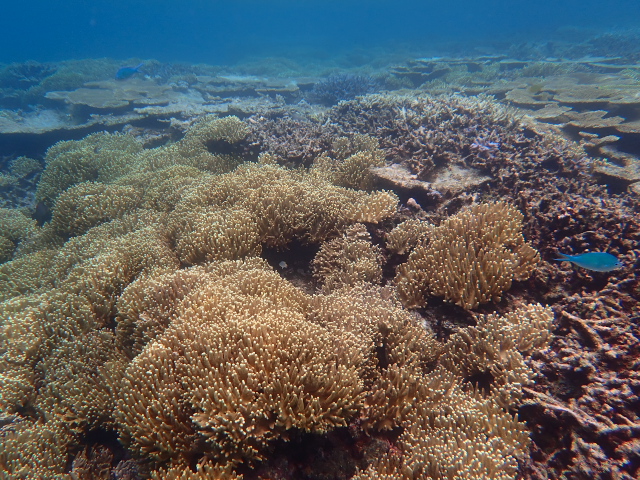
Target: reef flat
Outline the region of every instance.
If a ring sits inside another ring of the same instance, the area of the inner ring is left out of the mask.
[[[320,72],[273,61],[233,71],[207,66],[180,66],[148,61],[130,79],[112,79],[118,65],[110,60],[5,66],[0,72],[1,209],[0,214],[0,477],[10,479],[441,479],[637,478],[639,471],[640,251],[640,69],[635,56],[597,57],[590,52],[575,59],[519,58],[504,54],[410,59],[370,71]],[[623,267],[600,273],[556,261],[559,253],[609,252]]]

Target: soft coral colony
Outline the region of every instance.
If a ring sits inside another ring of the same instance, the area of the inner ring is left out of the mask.
[[[375,143],[362,137],[341,162],[321,155],[310,168],[285,169],[274,154],[264,153],[255,161],[245,161],[241,144],[250,132],[247,124],[235,117],[205,117],[174,144],[147,150],[127,135],[102,133],[51,146],[37,193],[38,200],[51,207],[52,220],[41,227],[13,211],[0,211],[1,231],[8,232],[6,262],[0,268],[0,407],[8,423],[1,429],[0,468],[3,478],[98,478],[97,467],[118,478],[199,479],[251,478],[253,470],[306,434],[326,436],[341,429],[366,444],[379,446],[376,455],[363,453],[350,474],[353,479],[483,478],[512,479],[528,450],[528,430],[513,414],[534,374],[525,358],[548,344],[553,316],[549,307],[524,302],[501,314],[475,315],[476,324],[439,340],[413,310],[435,297],[468,309],[498,299],[514,282],[528,279],[540,256],[522,236],[522,215],[510,204],[489,201],[466,208],[437,226],[418,220],[396,221],[399,199],[392,191],[374,190],[368,167],[380,165],[382,156]],[[262,257],[264,249],[286,249],[299,244],[317,252],[310,266],[319,289],[316,294],[285,278]],[[121,445],[120,459],[106,449],[100,457],[87,439],[97,432],[115,432]],[[394,281],[382,285],[386,259],[393,254],[406,254]],[[484,375],[491,379],[486,389],[469,380]],[[211,144],[226,143],[225,154],[211,153]],[[371,238],[375,229],[386,230],[388,234]]]

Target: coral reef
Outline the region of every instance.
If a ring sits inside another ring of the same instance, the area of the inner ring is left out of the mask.
[[[100,129],[78,141],[62,141],[48,148],[41,177],[39,154],[6,148],[28,157],[5,157],[0,218],[0,393],[0,475],[4,478],[159,478],[375,479],[605,477],[604,470],[623,480],[638,477],[637,381],[640,231],[637,190],[635,67],[614,59],[549,60],[539,47],[524,45],[521,58],[490,55],[465,58],[422,58],[394,68],[384,84],[392,88],[420,85],[422,90],[360,96],[346,87],[364,80],[350,77],[331,85],[310,79],[227,74],[216,68],[145,63],[151,79],[136,79],[126,86],[109,80],[116,66],[108,61],[58,66],[56,72],[13,66],[2,71],[32,79],[15,91],[18,104],[38,96],[47,106],[0,112],[2,132],[66,131],[67,140]],[[619,257],[624,267],[604,274],[553,262],[557,252],[607,251]],[[267,69],[295,67],[275,60]],[[59,115],[64,101],[71,119]]]
[[[315,159],[330,149],[335,139],[332,131],[327,131],[326,127],[317,119],[303,117],[301,118],[297,115],[276,115],[272,114],[256,115],[249,118],[248,122],[250,129],[249,140],[252,148],[260,152],[267,152],[274,155],[285,163],[300,164],[308,166],[312,164]]]
[[[550,310],[539,305],[527,305],[503,317],[479,318],[477,327],[456,334],[444,345],[439,368],[410,380],[420,384],[415,386],[418,394],[402,417],[404,430],[398,440],[399,451],[388,451],[354,479],[379,478],[413,479],[426,477],[447,478],[458,476],[466,478],[514,478],[518,463],[529,441],[523,425],[507,412],[519,403],[519,398],[509,393],[518,391],[531,382],[532,372],[525,364],[522,354],[546,346],[549,340],[549,329],[553,315]],[[491,393],[485,396],[478,390],[465,390],[463,379],[471,379],[478,372],[489,373],[492,377]],[[457,363],[462,357],[475,367],[471,370]]]
[[[371,238],[364,225],[356,224],[347,228],[343,237],[324,242],[312,262],[312,266],[315,277],[322,286],[322,291],[326,293],[344,286],[351,286],[363,282],[378,284],[382,281],[382,253],[379,247],[372,245]]]
[[[60,142],[48,149],[45,161],[46,166],[36,192],[36,199],[40,202],[52,204],[54,199],[70,187],[76,184],[87,181],[110,182],[127,173],[133,168],[132,156],[138,154],[142,151],[142,146],[132,137],[119,134],[98,133],[86,137],[81,141],[72,141]]]
[[[37,226],[36,222],[20,211],[14,209],[0,208],[0,263],[10,260],[21,243],[26,240],[37,231]]]
[[[18,157],[12,160],[10,164],[9,170],[12,175],[18,178],[24,178],[41,169],[40,162],[34,159],[22,156],[23,157]]]
[[[53,205],[52,221],[41,228],[19,213],[7,209],[5,233],[25,245],[19,256],[2,267],[4,275],[1,332],[2,410],[34,422],[34,446],[40,430],[61,429],[55,457],[33,460],[25,453],[18,455],[12,442],[5,442],[3,468],[8,475],[19,475],[30,461],[48,475],[63,473],[69,451],[80,436],[95,428],[118,429],[134,453],[187,466],[204,445],[210,445],[210,456],[220,462],[260,459],[273,441],[287,436],[291,429],[319,433],[347,425],[362,406],[361,351],[345,338],[305,319],[307,308],[304,294],[272,271],[263,261],[251,260],[265,246],[284,248],[293,240],[317,244],[338,235],[356,222],[376,223],[394,214],[398,200],[390,192],[364,192],[333,185],[319,169],[306,173],[287,170],[268,161],[240,166],[233,173],[213,174],[202,156],[216,157],[207,150],[235,144],[245,138],[244,124],[234,117],[202,120],[180,142],[153,150],[142,150],[138,143],[122,135],[99,134],[78,142],[65,142],[51,148],[38,196]],[[180,392],[186,395],[180,404],[195,395],[189,416],[174,411],[166,428],[140,418],[136,401],[156,410]],[[255,356],[264,364],[255,366],[252,400],[242,391],[236,401],[246,402],[246,429],[229,417],[241,407],[228,396],[236,388],[234,378],[244,376]],[[184,378],[192,377],[192,390],[180,386],[172,395],[168,383],[153,396],[131,397],[141,382],[157,388],[151,370],[157,370],[163,382],[170,382],[169,370]],[[164,348],[174,360],[173,348],[189,357],[213,344],[228,345],[229,351],[218,350],[206,364],[166,363],[159,352]],[[219,385],[230,404],[225,407],[218,394],[202,387],[216,377],[230,379]],[[173,202],[162,197],[170,180],[183,189]],[[229,355],[238,358],[233,371],[215,373],[207,364],[227,368]],[[92,460],[82,452],[73,464],[78,473]],[[180,268],[180,263],[207,263],[195,271]],[[255,343],[246,353],[236,348],[237,341]],[[185,350],[185,334],[194,338],[193,351]],[[211,327],[210,338],[203,335],[203,325]],[[344,349],[333,350],[336,341],[344,342]],[[144,292],[156,291],[151,303]],[[222,259],[248,259],[225,264]],[[109,324],[116,317],[116,335]],[[2,430],[8,440],[13,430]]]
[[[67,238],[83,234],[93,227],[105,222],[121,217],[130,211],[135,209],[139,201],[139,195],[135,188],[115,185],[106,185],[95,182],[83,182],[67,189],[66,191],[59,195],[54,204],[51,225],[57,235]]]
[[[533,355],[532,367],[536,373],[536,383],[525,389],[525,402],[520,413],[529,425],[536,425],[540,429],[532,437],[531,455],[537,461],[528,461],[523,471],[527,478],[538,480],[552,474],[598,475],[605,471],[629,480],[638,473],[632,445],[638,438],[629,426],[639,423],[635,405],[638,401],[635,360],[640,338],[637,326],[639,308],[637,275],[640,233],[637,203],[630,198],[609,196],[601,190],[568,193],[553,189],[534,192],[526,189],[522,198],[522,207],[529,220],[526,230],[528,237],[545,258],[551,258],[556,251],[609,251],[619,256],[626,266],[612,275],[603,276],[586,271],[551,267],[543,263],[532,279],[544,302],[553,303],[558,314],[550,349]]]
[[[527,280],[539,259],[539,253],[526,242],[521,234],[523,215],[510,205],[503,203],[477,205],[467,208],[432,229],[427,240],[413,249],[407,261],[399,267],[395,282],[405,306],[413,308],[425,305],[425,294],[440,296],[467,309],[472,309],[483,303],[500,300],[501,294],[510,288],[513,281]]]
[[[329,76],[315,84],[312,89],[306,96],[307,100],[311,102],[318,103],[328,106],[332,106],[343,100],[351,100],[358,96],[374,93],[380,89],[378,82],[372,77],[365,75],[359,75],[348,73],[342,73]]]
[[[403,255],[407,254],[417,246],[425,243],[433,234],[434,226],[427,222],[416,219],[410,219],[402,222],[387,234],[386,243],[386,248],[390,251],[396,254]]]
[[[490,393],[502,407],[508,410],[510,406],[517,405],[522,396],[522,387],[532,383],[533,371],[525,362],[522,354],[530,354],[535,351],[541,350],[549,344],[553,316],[549,308],[544,308],[538,304],[526,306],[501,316],[495,314],[477,317],[477,325],[457,332],[451,337],[441,361],[449,370],[464,378],[479,378],[483,375],[490,375]]]
[[[235,285],[227,280],[225,290],[217,287],[214,280],[198,289],[189,301],[193,306],[177,317],[162,335],[147,345],[128,367],[122,384],[117,414],[125,438],[130,438],[135,450],[160,460],[171,458],[173,462],[189,463],[189,457],[202,449],[214,457],[229,462],[260,458],[270,442],[285,435],[292,428],[313,432],[322,432],[345,424],[354,415],[362,401],[362,383],[357,377],[360,360],[357,350],[339,337],[305,320],[300,308],[288,308],[302,292],[289,291],[281,278],[270,272],[255,275],[250,271],[245,275],[234,275]],[[204,305],[220,295],[222,304],[210,311]],[[266,302],[251,304],[254,298],[266,297]]]

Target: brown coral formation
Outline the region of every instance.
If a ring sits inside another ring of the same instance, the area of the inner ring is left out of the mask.
[[[453,95],[440,98],[421,96],[402,97],[386,95],[371,95],[363,99],[343,103],[334,108],[331,113],[343,128],[353,129],[375,136],[388,157],[399,163],[405,163],[419,179],[432,182],[452,165],[459,164],[485,170],[490,163],[502,161],[508,152],[497,148],[498,143],[508,149],[517,144],[514,140],[522,135],[521,128],[509,110],[488,97],[481,96],[472,98]]]
[[[326,293],[344,286],[351,286],[363,282],[378,284],[382,281],[382,253],[380,248],[372,244],[370,235],[363,224],[355,224],[347,229],[342,237],[324,243],[315,257],[312,263],[315,278],[321,285],[322,291]]]
[[[522,395],[522,387],[531,384],[534,372],[525,362],[523,356],[545,348],[550,340],[550,332],[553,315],[550,309],[537,304],[526,306],[501,316],[495,314],[477,317],[477,325],[457,332],[451,337],[441,361],[449,370],[464,378],[478,378],[485,375],[490,375],[490,393],[503,408],[508,409],[519,401]]]
[[[72,437],[66,430],[62,422],[54,421],[43,422],[24,419],[18,422],[2,428],[0,436],[0,471],[7,479],[34,478],[54,478],[64,471],[68,457],[67,446],[72,442]]]
[[[449,478],[460,476],[467,478],[514,478],[519,462],[523,457],[528,441],[524,425],[507,412],[518,404],[518,398],[507,394],[511,391],[520,391],[522,386],[530,383],[532,372],[524,363],[522,355],[534,348],[544,348],[548,342],[548,330],[553,316],[550,310],[537,305],[528,305],[503,317],[480,318],[477,326],[469,332],[462,331],[445,344],[440,367],[426,373],[414,373],[403,387],[407,389],[411,384],[416,393],[410,407],[399,418],[401,424],[405,427],[398,440],[399,451],[389,451],[354,478],[360,479],[379,478],[417,479],[426,477]],[[474,381],[472,373],[457,363],[458,359],[466,359],[477,368],[495,373],[490,392],[465,387],[465,381]],[[521,374],[508,374],[499,379],[499,371],[509,372],[513,361],[518,362]],[[464,350],[471,356],[464,357]]]
[[[114,185],[106,185],[93,182],[84,182],[68,189],[57,198],[53,208],[52,226],[57,234],[63,237],[76,236],[85,233],[91,228],[100,224],[120,217],[137,207],[139,200],[138,192],[134,188]]]
[[[467,309],[472,309],[483,303],[500,300],[501,294],[510,288],[513,281],[526,280],[539,260],[539,255],[522,237],[522,214],[506,203],[493,203],[472,206],[434,227],[428,242],[415,248],[410,255],[406,263],[400,266],[395,280],[399,292],[406,306],[414,308],[425,304],[425,294],[440,296]]]
[[[98,133],[87,136],[81,142],[73,141],[60,142],[49,148],[45,159],[46,165],[36,193],[36,200],[51,203],[68,188],[81,182],[94,181],[108,183],[129,172],[133,166],[132,157],[142,151],[142,146],[132,137],[119,134]]]
[[[190,467],[174,467],[167,469],[157,470],[153,472],[150,478],[153,480],[242,480],[243,476],[235,473],[228,468],[222,468],[210,462],[201,462],[196,465],[195,473]]]
[[[28,217],[23,213],[18,210],[5,208],[0,208],[0,263],[4,262],[12,258],[20,243],[27,239],[36,232],[37,228],[36,222]]]
[[[525,403],[520,412],[529,425],[537,425],[541,429],[532,438],[531,455],[538,460],[529,462],[523,470],[527,478],[540,479],[552,474],[598,475],[602,472],[611,472],[621,478],[630,479],[638,475],[632,446],[638,437],[628,426],[639,423],[635,405],[638,401],[636,363],[640,335],[637,330],[638,300],[637,265],[640,225],[637,220],[637,204],[624,196],[611,196],[599,189],[578,191],[574,185],[567,193],[550,189],[533,195],[528,189],[523,194],[522,207],[530,219],[526,234],[546,258],[553,258],[555,251],[609,251],[624,261],[624,268],[606,275],[579,269],[556,268],[551,264],[543,263],[532,279],[543,300],[553,304],[558,314],[554,327],[555,336],[548,351],[534,355],[532,365],[536,373],[536,383],[525,390]]]
[[[366,192],[340,187],[318,172],[295,172],[274,165],[264,158],[262,163],[244,165],[229,174],[229,157],[208,152],[241,141],[247,133],[243,123],[233,116],[225,119],[203,119],[183,140],[170,146],[145,150],[126,136],[99,134],[78,142],[68,142],[52,146],[38,196],[53,205],[53,220],[40,229],[27,220],[20,232],[4,229],[22,245],[19,257],[2,265],[0,368],[2,411],[33,423],[33,451],[47,427],[61,430],[55,456],[35,460],[14,450],[13,427],[4,428],[3,472],[14,479],[32,465],[48,475],[63,474],[68,458],[78,439],[94,428],[118,429],[133,451],[159,462],[169,460],[178,468],[189,468],[193,457],[204,454],[222,464],[263,457],[274,441],[288,436],[291,431],[322,433],[343,426],[356,417],[362,404],[361,351],[339,333],[308,321],[308,300],[304,293],[274,273],[258,256],[263,245],[282,248],[294,240],[315,244],[341,234],[354,222],[378,222],[394,213],[398,201],[391,192]],[[73,463],[76,474],[82,476],[101,460],[85,452]],[[139,413],[141,408],[161,412],[167,422],[156,425],[157,417]],[[240,379],[251,380],[245,389],[236,390]],[[141,384],[156,394],[140,395]],[[210,345],[225,345],[228,349],[211,350]],[[179,408],[170,402],[180,397]],[[215,392],[216,379],[222,396]],[[19,438],[32,442],[26,433]]]
[[[279,117],[288,107],[248,119],[204,117],[190,126],[183,139],[155,149],[122,134],[100,134],[51,146],[37,196],[54,214],[42,228],[29,224],[13,239],[9,260],[0,267],[0,476],[51,478],[149,477],[154,478],[308,478],[306,470],[329,468],[334,478],[540,478],[541,465],[552,465],[555,473],[597,471],[596,457],[621,475],[633,475],[635,377],[621,375],[634,369],[638,286],[632,268],[637,249],[637,205],[594,186],[579,147],[518,120],[490,98],[379,95],[344,102],[311,121]],[[371,168],[384,160],[402,162],[420,182],[482,171],[483,181],[439,194],[431,184],[430,204],[419,198],[399,208],[396,194],[376,190]],[[534,246],[548,259],[557,251],[607,250],[621,256],[627,268],[605,276],[540,261]],[[504,303],[485,306],[478,317],[445,303],[426,301],[435,295],[468,309],[505,297]],[[314,450],[314,467],[291,461],[291,451]],[[557,312],[555,338],[550,336],[552,312],[532,301],[553,303]],[[486,197],[510,199],[503,202],[460,207]],[[404,259],[394,285],[388,284],[393,267]],[[554,454],[562,448],[571,452],[574,465]],[[513,281],[531,280],[506,294]],[[312,272],[322,291],[313,295]],[[290,162],[311,168],[284,169]],[[534,432],[530,443],[523,419]],[[472,326],[461,328],[465,313]]]
[[[416,246],[425,243],[433,232],[434,226],[427,222],[415,219],[410,219],[402,222],[387,234],[386,243],[386,248],[390,251],[396,254],[403,255],[407,254]]]
[[[268,444],[292,428],[319,433],[345,424],[358,409],[362,398],[362,385],[358,377],[359,356],[355,350],[338,337],[306,321],[300,313],[280,306],[275,310],[266,306],[239,313],[223,309],[213,314],[205,309],[199,317],[191,308],[178,318],[161,337],[149,344],[128,368],[122,386],[117,414],[126,436],[131,438],[135,449],[154,458],[188,462],[189,455],[203,448],[216,458],[228,461],[261,458]],[[206,294],[203,290],[199,295],[203,302]]]
[[[250,131],[248,138],[250,143],[258,152],[262,151],[272,154],[286,162],[310,166],[315,159],[330,149],[332,144],[335,139],[332,131],[327,131],[321,122],[306,118],[300,119],[298,115],[275,116],[271,115],[255,115],[248,120]]]

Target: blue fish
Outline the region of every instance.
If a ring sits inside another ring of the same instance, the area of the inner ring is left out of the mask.
[[[143,66],[143,63],[141,63],[135,67],[132,67],[128,66],[122,67],[116,72],[115,79],[118,80],[123,80],[127,79],[131,77],[135,74],[139,72],[139,68]]]
[[[588,253],[573,255],[567,255],[560,253],[561,258],[553,259],[559,261],[565,261],[573,263],[578,266],[586,269],[601,272],[608,272],[624,266],[614,255],[603,252],[590,252]]]

